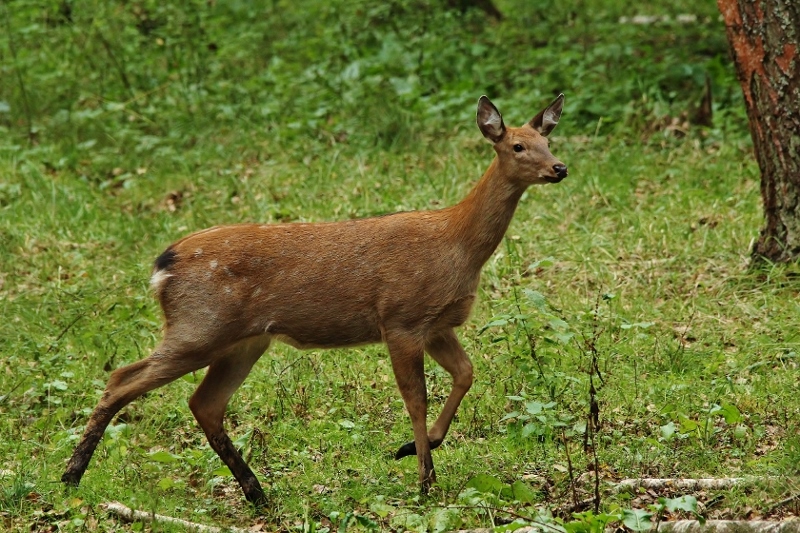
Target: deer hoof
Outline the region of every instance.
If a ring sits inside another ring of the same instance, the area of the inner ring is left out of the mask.
[[[256,490],[252,490],[245,493],[245,498],[258,510],[262,510],[268,507],[268,500],[262,489],[260,487]]]
[[[404,457],[412,455],[416,455],[416,448],[415,443],[416,442],[412,441],[407,443],[400,447],[400,448],[395,455],[395,459],[398,460]]]
[[[434,471],[430,470],[429,472],[421,482],[420,485],[420,493],[423,495],[428,495],[430,492],[434,484],[436,484],[436,476]]]
[[[81,475],[74,473],[69,472],[65,472],[61,478],[61,482],[68,486],[74,487],[78,487],[81,479]]]

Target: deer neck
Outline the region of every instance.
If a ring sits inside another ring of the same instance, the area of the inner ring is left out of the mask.
[[[479,271],[493,253],[501,241],[509,225],[519,201],[526,187],[508,180],[497,157],[496,157],[482,177],[465,199],[452,208],[454,223],[452,227],[455,239],[462,243],[468,263]]]

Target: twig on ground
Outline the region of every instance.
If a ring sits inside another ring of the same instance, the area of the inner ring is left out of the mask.
[[[771,512],[779,508],[789,504],[798,500],[800,500],[800,493],[796,493],[788,497],[773,504],[770,508]]]
[[[172,517],[130,509],[126,506],[118,502],[109,502],[99,505],[108,512],[121,518],[126,521],[158,522],[177,524],[189,529],[203,533],[221,533],[229,531],[236,533],[249,533],[248,530],[234,527],[219,528],[212,526],[208,526]]]

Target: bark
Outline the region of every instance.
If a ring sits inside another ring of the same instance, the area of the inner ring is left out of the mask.
[[[753,262],[757,264],[765,260],[773,262],[788,262],[800,259],[800,53],[800,3],[796,0],[716,0],[723,19],[744,98],[757,160],[761,171],[761,192],[765,216],[765,223],[751,253]]]

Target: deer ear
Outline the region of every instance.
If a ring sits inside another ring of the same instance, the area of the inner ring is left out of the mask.
[[[486,95],[480,97],[477,110],[477,124],[484,137],[493,143],[497,143],[504,137],[506,130],[501,114],[488,98]]]
[[[563,109],[564,95],[560,94],[552,103],[533,118],[529,123],[530,126],[544,136],[546,136],[555,128],[559,121]]]

